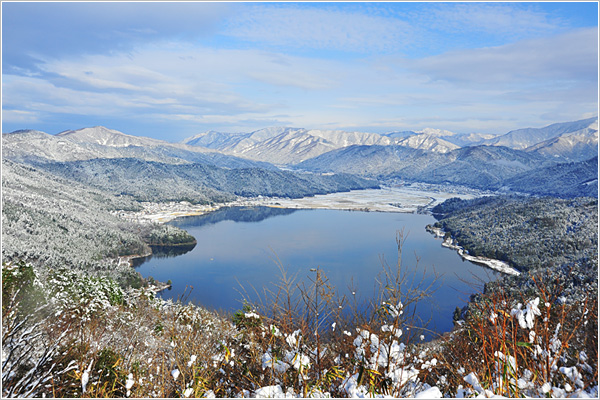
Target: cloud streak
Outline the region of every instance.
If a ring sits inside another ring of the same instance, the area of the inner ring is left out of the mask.
[[[531,39],[502,46],[470,50],[455,51],[406,63],[412,70],[427,75],[433,80],[442,80],[473,84],[518,84],[524,81],[583,80],[592,83],[597,80],[598,62],[597,63],[598,33],[597,28],[589,28],[547,38]]]
[[[400,49],[412,40],[414,27],[410,24],[397,18],[392,18],[360,12],[335,9],[312,8],[284,5],[269,5],[254,6],[245,12],[230,19],[226,29],[227,34],[246,41],[286,47],[364,52],[368,53]]]
[[[484,33],[498,36],[509,37],[535,36],[541,34],[553,33],[564,28],[566,24],[561,16],[552,16],[545,12],[535,9],[535,4],[481,3],[459,3],[455,4],[441,3],[432,7],[427,14],[422,16],[423,20],[435,28],[447,32],[463,31]]]

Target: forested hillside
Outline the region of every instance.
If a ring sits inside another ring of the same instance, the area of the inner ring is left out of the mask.
[[[33,168],[2,160],[2,261],[22,260],[41,266],[44,270],[62,268],[78,270],[87,274],[107,275],[119,280],[123,285],[139,283],[140,279],[137,273],[126,264],[118,264],[115,257],[147,254],[151,251],[147,244],[168,241],[190,243],[195,239],[184,231],[171,226],[150,224],[142,225],[122,220],[116,216],[118,210],[141,210],[140,205],[129,196],[117,196],[53,176]]]
[[[544,162],[542,158],[524,152],[503,147],[487,146],[467,147],[458,149],[445,153],[436,153],[399,146],[352,146],[324,154],[299,164],[298,167],[313,171],[328,172],[338,172],[343,171],[383,179],[397,178],[413,181],[459,184],[482,189],[497,190],[505,179],[534,168]]]
[[[487,197],[471,200],[451,199],[435,207],[433,211],[440,220],[436,224],[457,240],[469,253],[506,261],[523,272],[519,277],[503,277],[485,285],[485,292],[504,292],[512,299],[540,293],[540,285],[545,290],[550,290],[564,302],[579,304],[588,301],[597,302],[598,280],[598,198],[582,198],[570,199],[504,197]]]
[[[36,164],[40,168],[53,174],[105,190],[117,195],[124,194],[130,195],[140,201],[179,201],[184,200],[194,203],[223,202],[233,200],[235,196],[254,197],[259,195],[295,198],[327,193],[379,187],[378,182],[345,174],[329,175],[293,173],[288,171],[270,170],[256,168],[226,169],[198,163],[184,164],[172,164],[152,162],[129,158],[122,159],[98,159],[82,161]]]
[[[597,156],[585,161],[557,164],[552,166],[535,169],[515,176],[505,181],[505,186],[510,189],[517,192],[560,197],[598,197],[598,158]]]
[[[581,198],[573,199],[506,197],[486,197],[470,200],[451,199],[433,208],[433,214],[442,218],[435,224],[449,232],[473,255],[480,255],[507,261],[520,270],[531,270],[556,267],[563,264],[581,261],[591,263],[597,259],[598,200],[593,198]]]
[[[566,163],[559,163],[536,154],[499,146],[481,146],[465,147],[441,154],[399,146],[351,146],[332,151],[298,164],[298,168],[319,172],[338,172],[342,171],[383,180],[400,179],[408,181],[462,185],[485,190],[497,190],[565,197],[594,196],[597,192],[597,156],[585,161]]]

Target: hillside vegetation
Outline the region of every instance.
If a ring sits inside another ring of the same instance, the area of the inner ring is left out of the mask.
[[[513,299],[528,295],[532,296],[539,291],[540,282],[546,282],[546,290],[551,292],[564,303],[581,304],[588,302],[597,302],[598,290],[598,198],[558,199],[554,198],[485,197],[472,200],[451,199],[433,208],[434,215],[441,219],[435,224],[454,238],[472,254],[503,260],[520,270],[522,274],[517,277],[502,277],[485,285],[484,294],[502,293]],[[481,303],[485,298],[475,294],[470,305],[462,311],[462,315],[473,310],[473,303]]]
[[[256,168],[228,169],[198,163],[186,164],[173,164],[153,162],[129,158],[122,159],[98,159],[83,161],[35,164],[37,168],[43,169],[55,175],[86,184],[118,195],[127,194],[139,201],[179,201],[184,200],[194,203],[220,203],[233,200],[238,196],[250,197],[269,196],[298,198],[318,194],[369,188],[378,188],[379,184],[375,181],[344,174],[329,175],[305,174]]]
[[[585,161],[568,163],[562,163],[547,167],[538,168],[512,177],[504,182],[505,187],[517,192],[546,196],[551,196],[567,198],[572,197],[598,197],[598,158],[597,156]]]
[[[541,268],[554,268],[566,263],[583,262],[592,265],[597,259],[598,234],[598,200],[593,198],[578,198],[574,199],[502,197],[485,197],[471,200],[451,199],[433,208],[432,212],[441,218],[435,225],[450,233],[459,243],[473,255],[479,255],[506,261],[521,271],[534,270]]]
[[[119,263],[116,257],[147,254],[151,252],[149,244],[160,243],[164,244],[191,243],[196,240],[186,232],[171,226],[151,224],[139,224],[125,221],[116,216],[119,210],[141,211],[140,205],[129,196],[117,196],[50,175],[32,168],[3,160],[2,165],[2,258],[4,262],[23,260],[43,267],[43,271],[59,268],[67,268],[88,274],[110,276],[125,286],[142,284],[139,275],[126,263]]]
[[[462,185],[485,190],[499,190],[566,197],[591,196],[597,193],[597,157],[588,160],[569,163],[557,163],[553,160],[546,159],[537,154],[498,146],[477,146],[461,148],[441,154],[399,146],[351,146],[332,151],[298,164],[299,168],[319,172],[346,172],[382,180],[397,179],[419,182]]]

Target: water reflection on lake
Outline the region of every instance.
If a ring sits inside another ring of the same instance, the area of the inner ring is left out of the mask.
[[[298,279],[309,277],[311,268],[319,267],[342,294],[348,294],[351,282],[355,286],[357,295],[366,300],[372,298],[377,276],[381,272],[382,260],[394,266],[397,259],[396,232],[402,229],[407,237],[404,243],[402,261],[403,265],[411,268],[418,264],[420,275],[424,270],[426,282],[432,281],[434,274],[441,275],[431,301],[419,309],[423,319],[431,319],[430,328],[442,333],[452,329],[452,313],[457,306],[462,307],[475,290],[472,284],[494,279],[496,272],[461,260],[455,252],[441,247],[441,241],[425,231],[425,226],[436,221],[429,215],[394,213],[354,212],[335,210],[299,210],[262,207],[247,208],[227,208],[203,216],[180,218],[170,223],[186,230],[196,238],[198,243],[190,252],[172,257],[150,257],[137,268],[145,278],[151,276],[163,282],[173,281],[173,290],[162,292],[163,297],[176,299],[185,293],[189,294],[188,299],[208,308],[232,311],[242,308],[241,283],[252,295],[252,287],[262,292],[262,287],[278,282],[280,275],[275,259],[279,259],[291,275],[298,274]]]

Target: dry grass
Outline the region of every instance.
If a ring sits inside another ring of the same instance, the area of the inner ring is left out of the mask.
[[[567,305],[558,296],[559,290],[550,291],[549,287],[555,289],[554,284],[538,278],[536,282],[538,297],[534,299],[523,299],[516,305],[515,299],[510,299],[503,292],[484,296],[464,321],[463,326],[444,343],[438,357],[442,361],[435,375],[447,377],[442,384],[447,392],[455,393],[466,388],[478,393],[496,394],[508,397],[544,397],[548,396],[563,397],[574,391],[588,389],[597,385],[597,342],[597,297],[593,293],[583,304]]]

